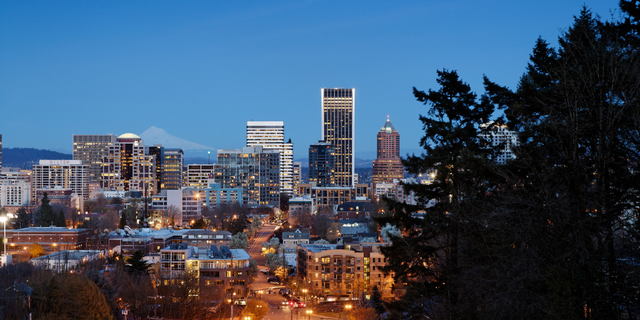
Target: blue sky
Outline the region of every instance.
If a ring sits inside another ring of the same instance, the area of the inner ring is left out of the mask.
[[[480,93],[483,73],[497,83],[514,88],[523,73],[536,38],[540,36],[555,45],[560,32],[570,26],[583,4],[604,18],[618,15],[617,0],[555,1],[156,1],[0,1],[0,133],[5,147],[29,147],[71,151],[73,134],[139,133],[154,125],[176,136],[216,148],[241,148],[245,143],[246,120],[285,120],[285,135],[294,142],[295,158],[305,158],[309,145],[320,139],[320,87],[356,88],[356,153],[369,153],[376,149],[376,135],[388,116],[400,133],[402,149],[419,149],[418,142],[423,133],[418,116],[426,113],[426,107],[413,99],[412,86],[425,90],[436,87],[436,70],[444,68],[456,70],[475,92]]]

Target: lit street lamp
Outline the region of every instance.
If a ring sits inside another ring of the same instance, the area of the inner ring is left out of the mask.
[[[7,217],[5,216],[1,217],[0,216],[0,221],[2,221],[4,226],[3,227],[4,231],[3,236],[3,243],[4,249],[3,254],[6,255],[7,255],[6,250],[6,245],[7,241],[6,234],[6,225]]]

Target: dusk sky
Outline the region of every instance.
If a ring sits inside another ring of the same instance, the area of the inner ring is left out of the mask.
[[[237,1],[4,1],[0,2],[0,127],[4,147],[28,147],[72,151],[72,134],[141,133],[153,125],[178,137],[215,148],[242,148],[245,144],[245,125],[248,120],[285,120],[285,136],[294,142],[295,158],[306,158],[309,145],[320,139],[320,87],[356,88],[356,153],[374,154],[377,134],[388,115],[400,134],[402,149],[419,149],[419,140],[423,133],[418,114],[426,114],[426,107],[413,99],[412,86],[421,90],[436,89],[436,69],[455,69],[477,94],[482,94],[482,75],[513,89],[524,71],[536,39],[540,36],[556,46],[561,30],[568,28],[584,4],[605,19],[619,15],[618,0],[553,1]]]

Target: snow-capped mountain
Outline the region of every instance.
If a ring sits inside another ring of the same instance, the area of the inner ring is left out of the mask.
[[[181,148],[184,152],[191,151],[204,151],[208,150],[212,151],[216,150],[212,147],[199,144],[182,139],[169,134],[163,129],[152,126],[141,134],[139,135],[144,141],[145,145],[152,145],[159,144],[167,148]]]

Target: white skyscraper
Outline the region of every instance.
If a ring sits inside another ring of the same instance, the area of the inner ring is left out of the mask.
[[[516,132],[508,129],[506,125],[492,127],[489,132],[484,134],[480,134],[480,136],[488,141],[494,147],[502,146],[499,153],[494,160],[497,163],[502,165],[506,164],[507,160],[511,160],[516,158],[512,148],[519,146],[518,136]],[[483,128],[492,125],[493,121],[480,126]]]
[[[264,151],[278,151],[280,154],[280,192],[293,195],[293,144],[290,140],[285,143],[284,138],[284,121],[247,121],[247,147],[262,146]]]
[[[322,134],[321,139],[333,145],[335,149],[335,162],[334,181],[337,186],[354,186],[355,136],[355,88],[348,89],[334,88],[336,89],[321,88],[322,108],[322,116],[321,120],[322,126]]]

